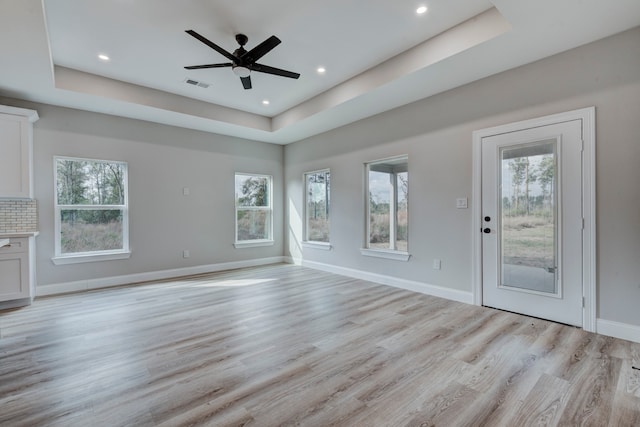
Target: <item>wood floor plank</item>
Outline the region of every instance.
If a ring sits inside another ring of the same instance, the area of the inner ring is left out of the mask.
[[[601,359],[588,360],[582,364],[582,371],[572,383],[576,385],[571,389],[567,405],[559,422],[562,425],[577,425],[600,426],[607,425],[612,415],[613,401],[622,363],[620,359],[605,357]]]
[[[455,382],[446,382],[446,387],[435,395],[431,396],[425,395],[421,396],[423,403],[418,410],[412,411],[407,413],[409,420],[405,423],[403,419],[401,424],[410,427],[433,426],[440,426],[455,425],[460,422],[459,418],[459,414],[464,411],[477,399],[482,399],[481,395],[476,391],[459,383]]]
[[[31,307],[0,311],[0,425],[13,427],[56,426],[367,426],[575,426],[640,426],[640,370],[640,344],[592,334],[572,327],[482,307],[473,306],[292,265],[283,264],[243,269],[37,299]]]
[[[566,405],[569,396],[570,384],[568,381],[546,374],[542,374],[540,378],[523,403],[517,410],[512,419],[513,425],[524,426],[553,426],[558,425],[560,417]]]

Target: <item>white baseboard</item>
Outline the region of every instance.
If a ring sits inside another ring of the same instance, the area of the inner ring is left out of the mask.
[[[369,272],[343,267],[311,261],[294,259],[288,256],[287,262],[315,269],[358,279],[365,280],[386,285],[434,296],[469,304],[473,303],[472,293],[428,284]]]
[[[596,319],[596,332],[599,334],[627,340],[640,343],[640,326],[632,325],[618,322],[601,319]]]
[[[250,267],[286,262],[285,257],[271,257],[242,261],[238,261],[205,265],[165,270],[108,277],[61,283],[37,286],[36,289],[36,296],[42,296],[84,291],[101,288],[119,286],[148,281],[169,279],[177,277],[201,274],[234,269]]]

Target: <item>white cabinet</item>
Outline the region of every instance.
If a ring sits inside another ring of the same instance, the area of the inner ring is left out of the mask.
[[[35,249],[34,246],[34,237],[10,237],[8,243],[0,248],[0,309],[30,304],[34,295],[35,278],[33,262]]]
[[[5,106],[0,105],[0,198],[33,198],[32,159],[32,130],[33,124],[38,118],[37,111]]]

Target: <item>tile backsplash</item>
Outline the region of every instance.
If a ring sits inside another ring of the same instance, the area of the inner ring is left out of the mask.
[[[6,200],[0,199],[0,233],[36,232],[38,230],[37,215],[37,201],[33,199],[8,199]]]

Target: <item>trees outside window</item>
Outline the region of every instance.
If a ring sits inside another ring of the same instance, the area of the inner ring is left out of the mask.
[[[235,176],[236,224],[236,243],[247,242],[261,242],[272,241],[272,176],[244,174],[238,173]]]
[[[55,157],[55,232],[56,236],[55,249],[56,257],[76,257],[86,255],[123,253],[129,251],[128,229],[127,163],[123,162],[62,157]]]
[[[329,243],[330,177],[330,170],[321,170],[304,174],[305,188],[305,234],[304,241],[311,242]]]
[[[408,156],[403,156],[374,162],[366,164],[367,188],[367,249],[379,249],[408,252]]]

